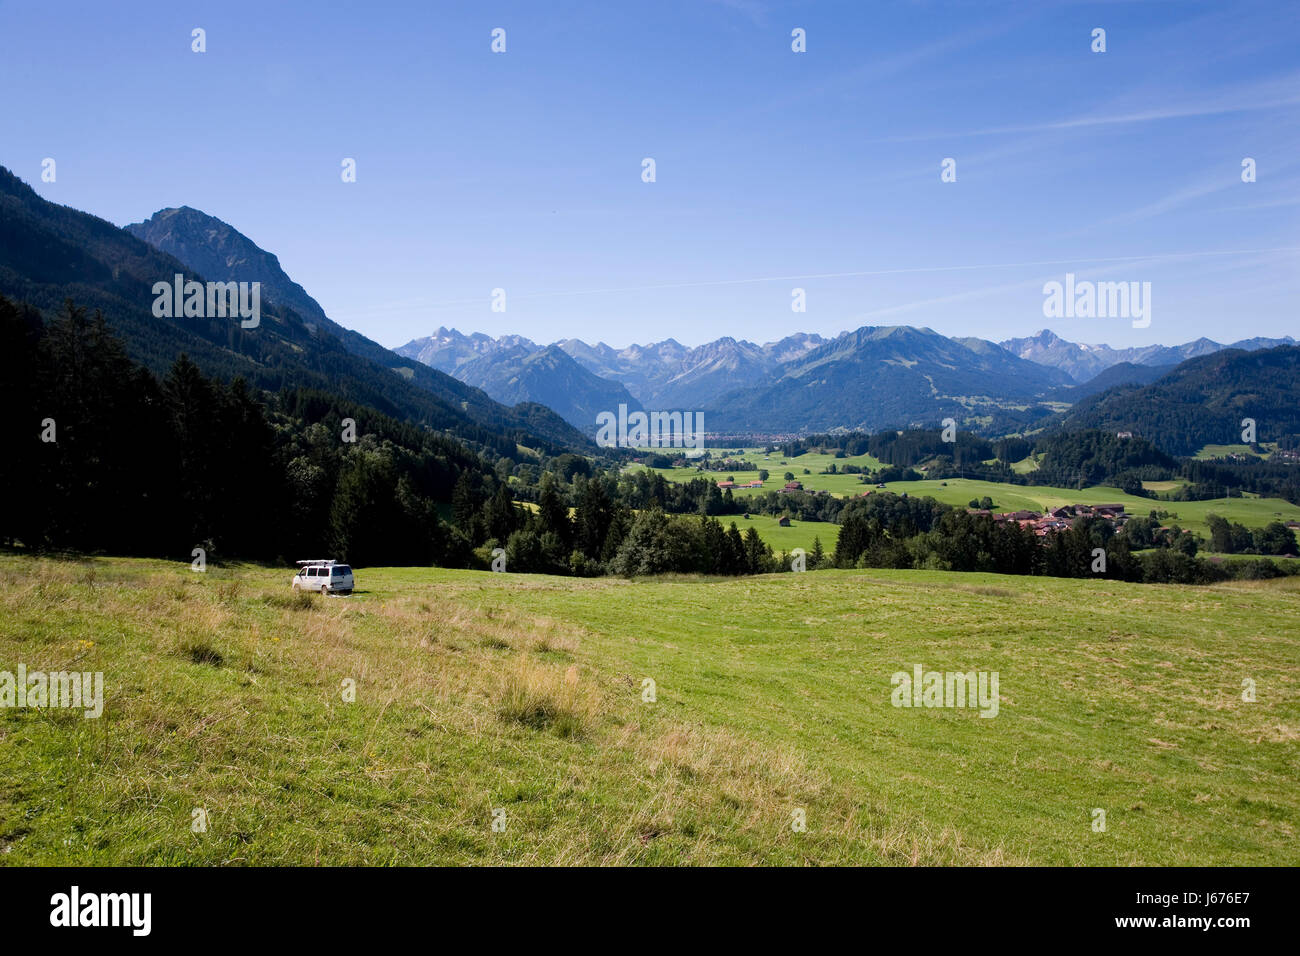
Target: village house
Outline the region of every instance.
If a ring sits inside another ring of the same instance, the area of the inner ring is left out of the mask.
[[[1000,523],[1011,522],[1033,530],[1036,536],[1045,537],[1050,533],[1069,529],[1077,519],[1087,517],[1101,518],[1118,526],[1126,523],[1125,505],[1119,504],[1082,505],[1065,505],[1050,509],[1044,514],[1026,510],[994,514],[993,520]],[[984,509],[966,509],[970,514],[988,514]]]
[[[791,522],[789,516],[783,516],[777,520],[780,527],[791,527]]]

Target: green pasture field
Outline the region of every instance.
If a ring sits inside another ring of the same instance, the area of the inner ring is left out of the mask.
[[[1198,588],[939,572],[827,571],[731,579],[577,579],[416,568],[357,568],[357,593],[345,599],[290,594],[290,569],[244,566],[193,573],[188,563],[128,559],[54,560],[0,554],[0,670],[102,672],[106,700],[99,720],[69,709],[0,707],[0,863],[15,865],[485,864],[1294,865],[1300,862],[1297,745],[1300,729],[1300,577]],[[999,674],[998,709],[893,707],[891,675],[924,669]]]

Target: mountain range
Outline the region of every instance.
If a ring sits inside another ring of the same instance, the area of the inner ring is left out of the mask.
[[[805,355],[826,342],[820,335],[800,333],[763,346],[727,337],[690,349],[671,339],[648,345],[632,345],[619,351],[601,342],[593,346],[578,339],[562,340],[547,348],[515,334],[494,339],[480,333],[468,335],[441,326],[433,335],[410,342],[396,349],[396,353],[450,373],[504,401],[507,394],[527,394],[533,401],[542,401],[537,392],[517,390],[527,356],[551,348],[559,348],[573,363],[606,384],[584,380],[593,400],[606,393],[611,382],[626,390],[629,407],[700,408],[718,396],[742,386],[769,380],[788,363]],[[578,376],[556,356],[551,361],[577,386]],[[565,414],[573,424],[581,423]],[[580,404],[594,405],[590,399]]]
[[[1252,339],[1225,346],[1205,338],[1182,345],[1122,349],[1068,342],[1047,329],[1031,337],[996,343],[977,338],[948,338],[928,329],[905,327],[860,328],[829,340],[808,332],[760,345],[728,336],[691,349],[672,339],[620,349],[569,338],[545,347],[521,336],[466,335],[443,326],[430,336],[412,341],[394,351],[452,374],[503,402],[537,401],[556,409],[573,425],[590,433],[596,408],[611,410],[624,402],[631,408],[704,410],[709,428],[731,433],[791,434],[840,428],[874,429],[936,423],[947,416],[985,432],[1024,427],[1051,414],[1051,403],[1072,404],[1117,385],[1148,385],[1183,361],[1229,348],[1257,350],[1295,342],[1292,338]]]
[[[1087,383],[1105,370],[1124,363],[1140,366],[1173,366],[1190,359],[1230,348],[1250,351],[1296,344],[1296,340],[1288,336],[1281,338],[1255,338],[1224,345],[1204,337],[1179,346],[1152,345],[1123,349],[1114,349],[1107,345],[1096,345],[1068,342],[1049,330],[1043,330],[1032,336],[1001,341],[1001,347],[1024,359],[1064,370],[1078,383]]]

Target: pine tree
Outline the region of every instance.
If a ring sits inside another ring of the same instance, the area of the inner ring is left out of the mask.
[[[568,514],[568,508],[556,489],[554,477],[547,472],[542,478],[538,502],[538,515],[542,534],[554,534],[563,546],[566,557],[573,538],[573,526]]]
[[[452,498],[452,514],[455,527],[468,534],[472,532],[474,521],[480,508],[480,504],[471,472],[467,469],[462,471],[454,487]]]
[[[612,505],[603,483],[598,477],[586,482],[580,495],[576,517],[576,528],[577,546],[588,558],[597,559],[601,557],[614,517]]]
[[[733,520],[726,534],[727,538],[726,561],[725,565],[728,573],[735,574],[745,573],[747,566],[746,554],[744,542],[735,522]]]
[[[765,559],[770,550],[763,542],[756,529],[752,526],[746,530],[744,537],[744,549],[745,555],[744,564],[750,574],[762,573],[765,569]]]
[[[504,545],[513,531],[520,527],[521,523],[508,483],[501,482],[492,498],[485,505],[484,514],[488,536]]]

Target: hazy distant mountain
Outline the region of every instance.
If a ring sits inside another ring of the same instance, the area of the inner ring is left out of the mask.
[[[590,347],[580,340],[569,339],[557,344],[581,364],[596,374],[622,382],[634,396],[648,405],[663,404],[659,400],[664,383],[683,370],[683,364],[690,351],[672,338],[647,345],[632,345],[618,351],[602,343]]]
[[[433,335],[414,340],[396,349],[396,353],[442,370],[468,384],[482,389],[495,400],[508,404],[535,402],[549,407],[571,424],[588,434],[594,434],[597,412],[616,411],[620,403],[634,410],[642,407],[621,382],[600,376],[575,360],[558,345],[540,346],[523,336],[511,335],[495,338],[479,333],[468,335],[441,326]]]
[[[1086,382],[1107,368],[1125,362],[1146,366],[1172,366],[1191,358],[1209,354],[1228,348],[1238,348],[1249,351],[1296,343],[1290,336],[1277,339],[1257,338],[1224,345],[1204,337],[1179,346],[1154,345],[1124,349],[1114,349],[1106,345],[1094,345],[1068,342],[1049,330],[1043,330],[1031,337],[1010,339],[998,344],[1021,358],[1064,370],[1077,382]]]
[[[835,339],[785,367],[783,376],[775,382],[733,392],[706,410],[707,429],[794,433],[842,428],[874,429],[936,423],[949,416],[963,422],[1005,402],[1028,402],[1069,380],[1065,373],[1026,361],[991,343],[976,339],[963,341],[949,339],[929,329],[898,327],[864,327]]]
[[[815,333],[795,333],[777,342],[762,345],[763,350],[771,361],[782,364],[800,359],[815,349],[825,344],[828,340]]]
[[[504,336],[498,339],[477,332],[467,336],[454,329],[440,327],[430,336],[414,340],[394,350],[398,354],[413,359],[450,374],[455,374],[457,369],[484,357],[514,349],[523,348],[530,352],[540,350],[540,346],[521,336]]]
[[[1056,388],[1074,383],[1067,373],[1018,358],[997,345],[980,339],[952,340],[925,328],[864,328],[827,340],[818,334],[798,333],[761,345],[727,336],[689,349],[672,339],[620,349],[570,338],[548,348],[564,353],[594,378],[580,381],[561,362],[528,363],[546,349],[519,338],[494,339],[443,329],[399,348],[397,353],[436,364],[503,401],[526,397],[550,405],[572,423],[588,422],[591,408],[615,406],[609,383],[619,383],[646,409],[709,410],[709,426],[766,433],[933,423],[949,415],[966,422],[978,409],[984,421],[1027,407]],[[1029,417],[1051,414],[1045,407]]]
[[[978,338],[948,338],[928,329],[898,327],[858,329],[830,339],[804,332],[761,345],[727,336],[690,349],[673,339],[619,349],[569,338],[546,348],[516,335],[498,338],[443,329],[396,351],[443,369],[503,401],[531,400],[547,404],[572,423],[589,431],[593,410],[638,402],[646,409],[707,410],[710,430],[765,433],[796,433],[841,428],[876,428],[931,424],[951,416],[966,427],[994,432],[1029,427],[1053,414],[1046,402],[1079,402],[1116,385],[1146,386],[1188,358],[1216,353],[1225,347],[1206,338],[1172,348],[1158,345],[1129,349],[1071,343],[1046,330],[1035,336],[999,344]],[[1257,339],[1239,346],[1256,349],[1293,340]],[[554,353],[561,353],[588,374],[581,377]],[[551,351],[545,363],[534,357]]]
[[[602,342],[592,346],[579,339],[567,339],[553,344],[581,367],[599,379],[620,384],[641,406],[665,409],[699,409],[724,394],[779,377],[785,364],[799,359],[826,341],[817,334],[799,333],[765,346],[726,337],[689,349],[673,339],[615,349]],[[503,388],[519,370],[522,355],[544,351],[544,347],[519,336],[494,338],[478,333],[467,335],[441,327],[432,335],[411,341],[395,351],[482,387],[497,398],[514,393]],[[538,368],[530,378],[535,395],[559,393],[557,389],[541,383]],[[503,370],[488,372],[493,361],[504,364]],[[471,363],[475,370],[472,374],[461,374]],[[567,371],[570,387],[578,385]],[[578,407],[587,407],[591,401],[578,401]]]
[[[691,409],[701,408],[719,396],[735,389],[760,383],[766,380],[774,364],[759,345],[724,337],[689,351],[679,362],[679,371],[657,387],[650,401],[661,407]]]
[[[577,361],[597,374],[623,382],[633,394],[648,407],[671,408],[701,408],[717,398],[736,389],[755,385],[781,375],[784,365],[802,357],[826,341],[819,335],[799,332],[777,342],[761,345],[726,337],[689,349],[672,339],[646,345],[633,345],[617,351],[602,343],[592,347],[580,340],[572,339],[556,343]]]
[[[546,405],[580,430],[590,434],[595,434],[597,414],[603,411],[617,412],[620,403],[635,411],[642,407],[623,385],[600,377],[585,369],[558,346],[553,345],[537,350],[518,344],[482,356],[459,367],[454,373],[468,384],[481,388],[496,400],[508,404],[529,401]]]

